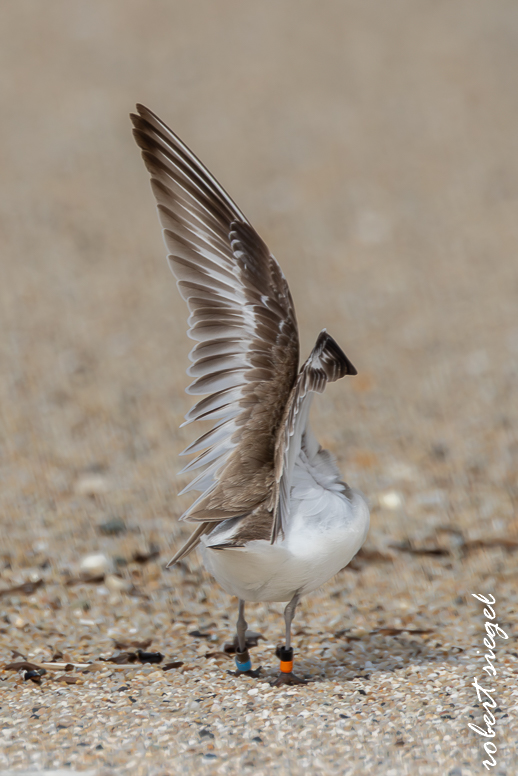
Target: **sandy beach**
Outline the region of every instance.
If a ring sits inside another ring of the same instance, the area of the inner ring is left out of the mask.
[[[0,775],[171,776],[175,774],[474,776],[485,773],[483,744],[490,739],[497,748],[492,774],[512,776],[517,768],[518,350],[518,44],[518,6],[514,2],[395,0],[212,2],[18,0],[0,9],[0,269]],[[247,622],[264,637],[251,650],[260,678],[232,677],[233,660],[224,647],[234,636],[237,604],[206,574],[196,553],[168,571],[165,565],[190,528],[177,520],[189,504],[178,453],[196,437],[193,427],[178,428],[189,408],[186,309],[168,269],[147,173],[132,137],[128,115],[137,101],[149,106],[179,134],[227,189],[278,259],[291,286],[299,321],[303,359],[325,326],[360,373],[335,383],[315,403],[312,422],[321,444],[333,452],[346,481],[368,495],[372,526],[360,556],[321,589],[303,600],[292,627],[297,671],[311,681],[304,687],[271,688],[269,681],[279,670],[274,647],[283,640],[283,604],[248,605]],[[494,598],[495,620],[509,638],[495,637],[494,672],[488,673],[485,605],[472,594]],[[474,680],[493,691],[494,738],[486,739],[467,725],[485,726]]]

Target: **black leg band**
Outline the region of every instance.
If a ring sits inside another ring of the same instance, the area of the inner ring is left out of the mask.
[[[287,648],[284,646],[278,646],[276,650],[276,656],[283,662],[293,662],[293,648]]]

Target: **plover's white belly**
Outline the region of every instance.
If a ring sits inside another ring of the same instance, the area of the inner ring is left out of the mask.
[[[306,594],[322,585],[349,563],[364,542],[369,527],[369,511],[364,497],[358,491],[352,491],[350,500],[337,491],[324,489],[312,481],[302,487],[296,486],[292,492],[289,527],[285,537],[273,545],[264,540],[252,541],[244,547],[220,550],[210,550],[210,536],[206,538],[202,545],[203,558],[207,569],[228,593],[247,601],[289,601],[295,593]]]

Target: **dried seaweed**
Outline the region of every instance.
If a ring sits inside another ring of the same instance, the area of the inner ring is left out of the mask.
[[[38,665],[24,660],[22,661],[14,662],[4,666],[4,670],[20,671],[18,670],[33,671],[44,670]]]
[[[30,595],[45,584],[44,580],[40,579],[33,582],[28,582],[6,589],[0,591],[0,597],[8,595],[22,594],[23,595]]]
[[[167,671],[178,668],[184,665],[184,661],[175,661],[167,663],[162,667],[162,671]]]
[[[142,641],[137,640],[125,641],[114,640],[114,648],[120,650],[127,650],[131,648],[144,650],[148,648],[152,642],[152,638],[141,640]]]

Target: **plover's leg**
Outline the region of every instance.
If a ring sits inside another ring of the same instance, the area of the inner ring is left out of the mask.
[[[293,664],[293,650],[291,646],[291,625],[295,611],[300,599],[299,595],[295,594],[285,609],[284,615],[286,627],[286,637],[285,646],[278,647],[276,653],[280,660],[280,673],[276,680],[271,685],[276,686],[283,684],[306,684],[306,681],[298,677],[292,672]]]
[[[239,611],[237,623],[237,646],[235,660],[237,670],[234,675],[244,674],[254,676],[259,676],[260,668],[252,672],[252,666],[249,651],[246,644],[246,639],[247,623],[245,619],[245,601],[239,598],[238,611]]]

